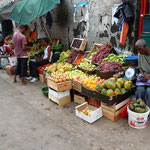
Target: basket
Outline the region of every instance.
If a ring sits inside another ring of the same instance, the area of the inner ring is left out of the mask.
[[[48,87],[43,87],[41,90],[43,94],[47,97],[48,97]]]
[[[62,50],[63,46],[64,45],[61,44],[53,46],[53,50],[58,51],[58,50]]]

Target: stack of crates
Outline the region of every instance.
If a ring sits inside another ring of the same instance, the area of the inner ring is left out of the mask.
[[[146,42],[148,47],[150,47],[150,0],[149,1],[149,14],[145,15],[143,21],[143,32],[141,34],[141,39],[144,39]]]

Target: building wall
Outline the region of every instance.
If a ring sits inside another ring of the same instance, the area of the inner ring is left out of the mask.
[[[128,35],[127,41],[125,46],[123,46],[119,45],[120,33],[118,30],[118,26],[116,24],[112,24],[112,8],[115,4],[119,4],[123,1],[119,0],[89,0],[89,20],[86,24],[88,27],[87,36],[88,44],[87,48],[89,51],[92,47],[93,43],[105,43],[109,41],[113,44],[113,46],[118,48],[121,49],[125,49],[131,51],[132,51],[135,39],[134,37],[135,25],[135,21],[129,36]],[[70,48],[69,47],[73,38],[78,37],[82,37],[82,28],[83,24],[76,22],[73,21],[73,8],[74,4],[84,1],[82,0],[62,0],[60,5],[51,12],[51,13],[53,20],[53,25],[51,29],[50,28],[51,37],[56,38],[60,38],[62,42],[65,46],[66,48]],[[130,1],[133,5],[134,11],[136,15],[136,0],[130,0]]]

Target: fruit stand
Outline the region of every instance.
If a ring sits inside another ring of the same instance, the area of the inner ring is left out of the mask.
[[[128,67],[128,66],[123,58],[128,56],[123,54],[121,55],[117,55],[113,53],[112,48],[113,50],[111,43],[101,44],[95,44],[89,54],[84,53],[85,47],[85,40],[74,39],[71,46],[72,49],[67,51],[60,54],[60,59],[55,63],[51,64],[51,66],[48,66],[44,69],[47,75],[47,83],[49,90],[49,99],[56,103],[60,106],[62,106],[71,102],[71,97],[73,97],[74,102],[81,105],[76,107],[76,115],[81,118],[91,123],[104,116],[113,121],[117,120],[121,117],[121,113],[125,105],[131,101],[131,96],[134,95],[135,87],[132,81],[125,79],[124,76],[125,71]],[[94,121],[89,121],[90,112],[99,108],[103,111],[98,115]],[[77,59],[79,54],[81,54],[85,57],[80,58],[77,64],[73,64]],[[66,97],[65,93],[69,93]],[[90,110],[91,107],[93,110]]]

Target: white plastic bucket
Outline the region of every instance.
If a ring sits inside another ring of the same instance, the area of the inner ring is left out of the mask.
[[[129,105],[127,108],[128,114],[128,124],[132,127],[138,129],[142,129],[146,127],[147,125],[149,112],[150,112],[149,108],[147,105],[148,111],[144,113],[138,113],[134,112],[129,109]]]

